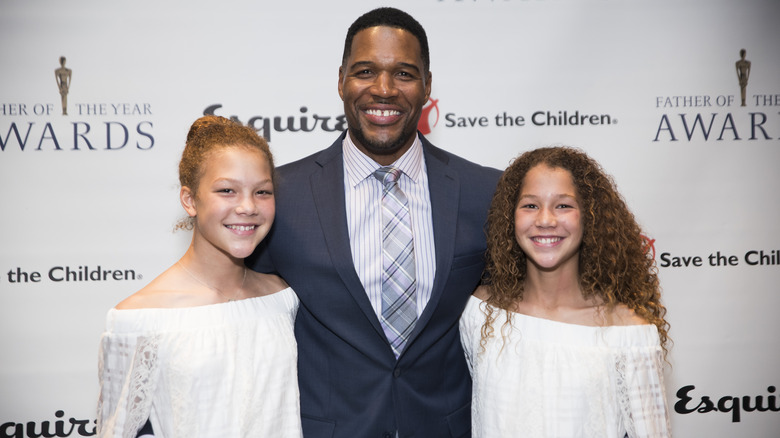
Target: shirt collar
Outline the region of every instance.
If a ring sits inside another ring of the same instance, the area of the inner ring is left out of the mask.
[[[343,142],[343,148],[344,164],[346,172],[350,185],[354,187],[367,178],[372,177],[374,172],[382,166],[364,154],[355,146],[350,137],[348,132]],[[422,171],[423,163],[423,156],[422,145],[419,137],[417,134],[413,143],[409,149],[391,165],[399,169],[411,179],[414,183],[418,182]]]

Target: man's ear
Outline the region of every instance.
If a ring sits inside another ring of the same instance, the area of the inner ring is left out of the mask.
[[[432,75],[430,71],[429,71],[425,73],[425,104],[423,105],[427,104],[430,97],[431,92],[432,88]]]
[[[182,206],[187,213],[191,217],[196,217],[197,213],[195,205],[195,195],[189,187],[183,186],[180,191],[180,201]]]
[[[343,102],[343,87],[342,89],[344,75],[343,66],[339,66],[338,81],[338,92],[341,99]]]

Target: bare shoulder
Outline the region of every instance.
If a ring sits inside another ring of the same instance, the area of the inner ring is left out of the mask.
[[[183,307],[182,302],[185,294],[180,292],[154,288],[149,285],[131,295],[116,305],[115,308],[121,310],[151,308],[164,308]]]
[[[473,295],[481,300],[485,301],[490,298],[491,294],[491,290],[489,286],[485,285],[481,285],[477,287],[478,288],[474,291]]]
[[[204,304],[202,296],[195,294],[181,287],[181,280],[169,270],[163,273],[139,291],[128,297],[116,305],[115,308],[120,310],[152,308],[168,308],[187,307]]]
[[[274,294],[288,288],[289,286],[282,278],[276,275],[260,273],[249,270],[247,276],[248,290],[252,291],[253,296],[262,296]]]
[[[610,325],[622,326],[637,325],[641,325],[650,324],[647,320],[636,314],[636,312],[623,304],[618,304],[611,313],[609,319]]]

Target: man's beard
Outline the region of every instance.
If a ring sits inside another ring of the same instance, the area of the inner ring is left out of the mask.
[[[416,131],[416,126],[406,127],[397,138],[391,139],[388,141],[374,141],[367,138],[363,133],[362,129],[358,128],[357,129],[350,127],[350,132],[356,142],[361,145],[369,152],[375,155],[391,155],[401,149],[411,137],[415,135]]]

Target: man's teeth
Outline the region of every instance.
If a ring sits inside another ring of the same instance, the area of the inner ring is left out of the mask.
[[[227,227],[234,230],[241,231],[247,231],[252,230],[256,228],[256,226],[244,226],[232,225],[228,225]]]
[[[548,244],[557,242],[561,240],[561,238],[559,237],[547,237],[545,238],[534,238],[535,241],[542,244]]]
[[[370,109],[365,111],[367,114],[377,116],[383,116],[383,117],[399,115],[401,111],[393,110],[382,110]]]

